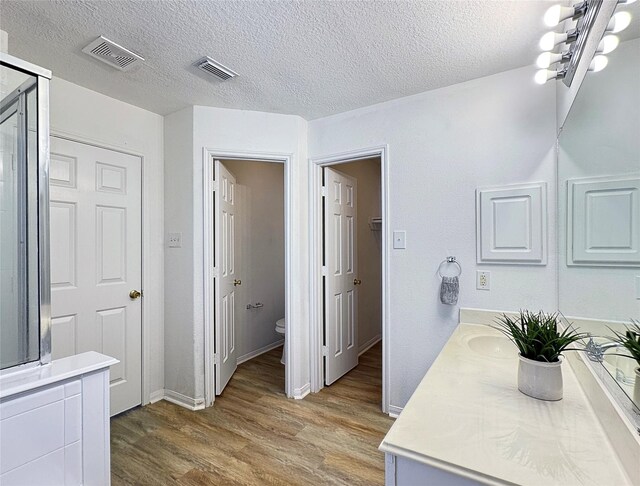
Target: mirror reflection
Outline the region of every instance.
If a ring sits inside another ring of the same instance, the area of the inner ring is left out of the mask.
[[[632,340],[639,329],[633,324],[640,316],[640,39],[637,27],[621,42],[616,50],[608,54],[608,65],[604,70],[587,74],[559,138],[558,158],[559,256],[559,308],[565,316],[583,331],[591,333],[594,337],[589,355],[597,366],[603,366],[629,398],[640,407],[640,362],[634,356]]]

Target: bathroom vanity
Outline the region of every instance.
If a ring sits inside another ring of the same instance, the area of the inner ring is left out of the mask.
[[[519,392],[516,385],[518,363],[517,348],[500,332],[487,325],[496,314],[487,311],[471,312],[462,310],[461,322],[393,425],[379,448],[385,453],[387,486],[397,485],[436,484],[440,486],[462,486],[480,484],[559,485],[640,485],[640,437],[636,436],[636,449],[627,457],[620,457],[568,362],[563,364],[564,398],[556,402],[547,402],[531,398]]]

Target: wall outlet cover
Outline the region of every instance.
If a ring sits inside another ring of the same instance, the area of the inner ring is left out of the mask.
[[[393,248],[396,249],[406,249],[406,231],[402,230],[397,230],[393,232]]]
[[[173,232],[168,234],[168,247],[171,248],[181,248],[182,246],[182,233],[180,232]]]
[[[477,273],[477,289],[480,290],[490,290],[490,272],[486,271],[482,271],[478,270]]]

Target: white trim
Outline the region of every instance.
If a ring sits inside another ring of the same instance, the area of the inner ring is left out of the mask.
[[[288,398],[295,398],[293,364],[298,353],[293,345],[297,331],[291,323],[297,320],[293,318],[293,303],[292,299],[294,282],[293,277],[292,237],[293,211],[291,207],[292,193],[292,165],[294,161],[293,153],[265,153],[261,152],[220,150],[213,148],[203,147],[203,222],[204,274],[204,328],[205,348],[204,352],[205,384],[205,400],[206,406],[211,406],[215,399],[215,371],[213,367],[214,343],[214,321],[210,311],[211,307],[210,291],[213,287],[214,277],[210,263],[212,259],[211,225],[213,208],[213,159],[231,159],[266,162],[284,163],[284,182],[285,258],[285,333],[288,338],[285,342],[286,350],[285,377],[285,392]]]
[[[367,342],[361,345],[360,344],[358,356],[360,356],[366,352],[382,340],[382,335],[378,334],[371,339]]]
[[[165,389],[163,399],[167,401],[183,407],[193,411],[205,409],[205,402],[203,398],[195,399],[179,393],[174,391]]]
[[[151,253],[151,240],[148,236],[149,232],[149,217],[148,212],[152,210],[145,205],[145,198],[147,190],[145,176],[147,158],[144,153],[132,150],[128,147],[117,145],[68,131],[51,128],[49,137],[54,137],[99,148],[110,150],[140,158],[141,164],[141,271],[141,291],[144,295],[146,278],[151,266],[146,264],[146,255]],[[147,309],[154,304],[146,296],[141,299],[141,317],[142,321],[141,352],[141,405],[152,403],[149,385],[151,379],[149,375],[152,368],[151,363],[152,352],[148,348],[151,344],[150,336],[157,330],[157,322],[151,322]],[[156,305],[163,305],[159,298]]]
[[[237,363],[238,365],[245,362],[250,360],[260,355],[279,347],[283,345],[285,341],[284,339],[280,340],[250,352],[237,358]]]
[[[299,388],[294,389],[293,399],[302,399],[306,397],[310,392],[311,390],[310,383],[306,383],[303,387]]]
[[[157,390],[149,394],[149,403],[152,404],[164,399],[165,397],[165,391],[166,390],[162,389],[161,390]]]
[[[396,418],[400,415],[403,410],[403,407],[396,406],[392,405],[389,405],[388,413],[390,417],[395,418]]]
[[[390,214],[389,177],[389,145],[383,145],[326,156],[309,159],[309,186],[310,202],[309,206],[310,236],[310,365],[311,391],[319,392],[324,386],[322,349],[323,341],[322,316],[322,287],[319,282],[322,272],[322,251],[320,238],[321,232],[321,195],[320,182],[322,178],[322,167],[372,158],[379,156],[381,163],[382,239],[382,344],[383,352],[382,367],[382,411],[387,414],[389,410],[390,357],[389,350],[390,322],[389,315],[390,303],[389,299],[390,293],[390,247],[389,242],[390,228],[389,224]]]

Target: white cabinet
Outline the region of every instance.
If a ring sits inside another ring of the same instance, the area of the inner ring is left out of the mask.
[[[0,380],[0,482],[3,486],[20,485],[51,485],[110,484],[109,415],[109,366],[118,361],[98,353],[90,352],[54,361],[49,365],[4,376]]]

